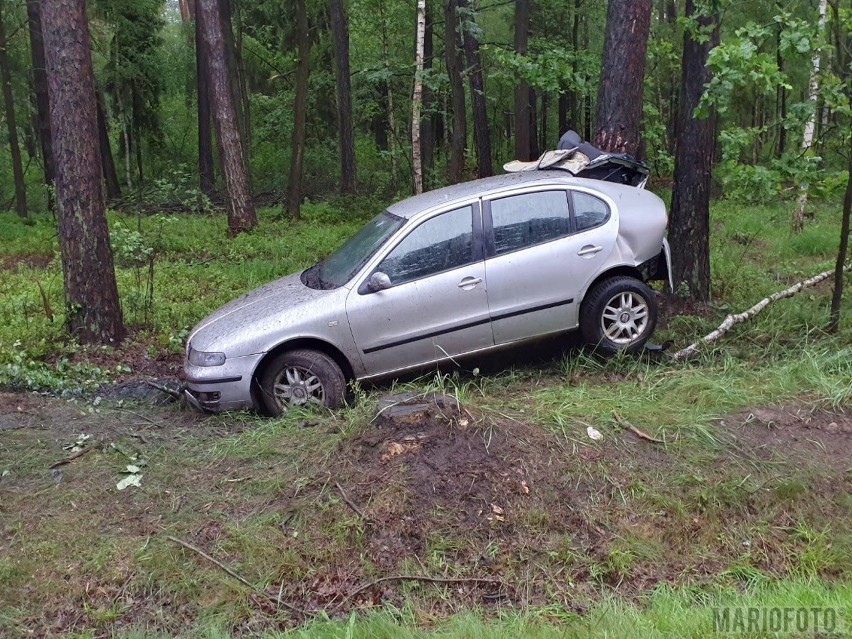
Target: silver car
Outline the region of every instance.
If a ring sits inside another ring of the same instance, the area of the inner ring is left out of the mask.
[[[188,340],[184,370],[188,398],[195,406],[212,411],[253,408],[276,416],[292,406],[311,402],[334,408],[342,404],[349,380],[387,377],[464,356],[479,354],[579,328],[585,341],[604,352],[640,350],[655,329],[657,314],[655,294],[644,282],[667,277],[668,249],[664,236],[667,220],[664,203],[654,194],[638,187],[574,177],[559,170],[524,171],[435,190],[394,204],[373,219],[330,256],[306,270],[282,278],[233,300],[197,324]]]

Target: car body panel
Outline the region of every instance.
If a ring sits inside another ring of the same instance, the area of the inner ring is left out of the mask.
[[[293,344],[313,343],[340,354],[354,378],[380,377],[462,355],[483,352],[522,340],[577,328],[581,300],[597,276],[612,269],[638,266],[664,253],[665,207],[660,198],[644,190],[608,182],[575,178],[559,170],[517,173],[478,180],[429,192],[394,204],[387,211],[407,220],[362,266],[345,285],[326,291],[305,286],[299,274],[289,275],[239,297],[202,320],[191,332],[186,349],[227,354],[224,366],[195,367],[187,361],[184,370],[187,386],[197,398],[206,393],[205,409],[218,410],[253,406],[252,381],[270,355]],[[510,253],[494,255],[487,252],[488,232],[480,203],[519,193],[555,189],[589,193],[606,202],[611,214],[603,225]],[[368,280],[382,262],[419,225],[443,213],[468,205],[472,206],[475,262],[375,292],[368,289]],[[601,246],[601,250],[578,256],[584,249]],[[211,399],[218,391],[219,401]]]

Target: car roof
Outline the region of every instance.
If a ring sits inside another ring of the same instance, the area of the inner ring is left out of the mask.
[[[400,217],[409,218],[421,212],[433,209],[452,202],[490,195],[505,190],[543,183],[570,186],[583,186],[609,195],[614,198],[624,197],[625,189],[636,192],[637,188],[599,180],[576,178],[560,170],[537,170],[505,174],[452,185],[407,198],[388,207],[389,212]]]

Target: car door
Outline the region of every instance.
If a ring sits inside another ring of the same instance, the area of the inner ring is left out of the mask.
[[[478,202],[432,216],[414,228],[386,254],[375,268],[369,271],[347,297],[347,317],[368,377],[420,365],[493,345],[485,283],[485,271],[481,238],[481,217]],[[380,290],[370,290],[370,278],[376,273],[384,273],[389,279],[389,286]]]
[[[485,204],[483,217],[488,239],[486,267],[488,298],[495,344],[501,344],[575,328],[578,323],[580,294],[596,275],[614,246],[617,226],[604,200],[585,193],[553,188],[489,199]],[[579,204],[581,215],[572,214],[572,200]]]

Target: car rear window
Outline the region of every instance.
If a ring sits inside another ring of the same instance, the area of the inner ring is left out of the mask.
[[[575,217],[575,223],[577,231],[581,231],[593,228],[601,225],[606,222],[609,217],[609,208],[605,202],[598,198],[588,194],[580,192],[572,192]]]

